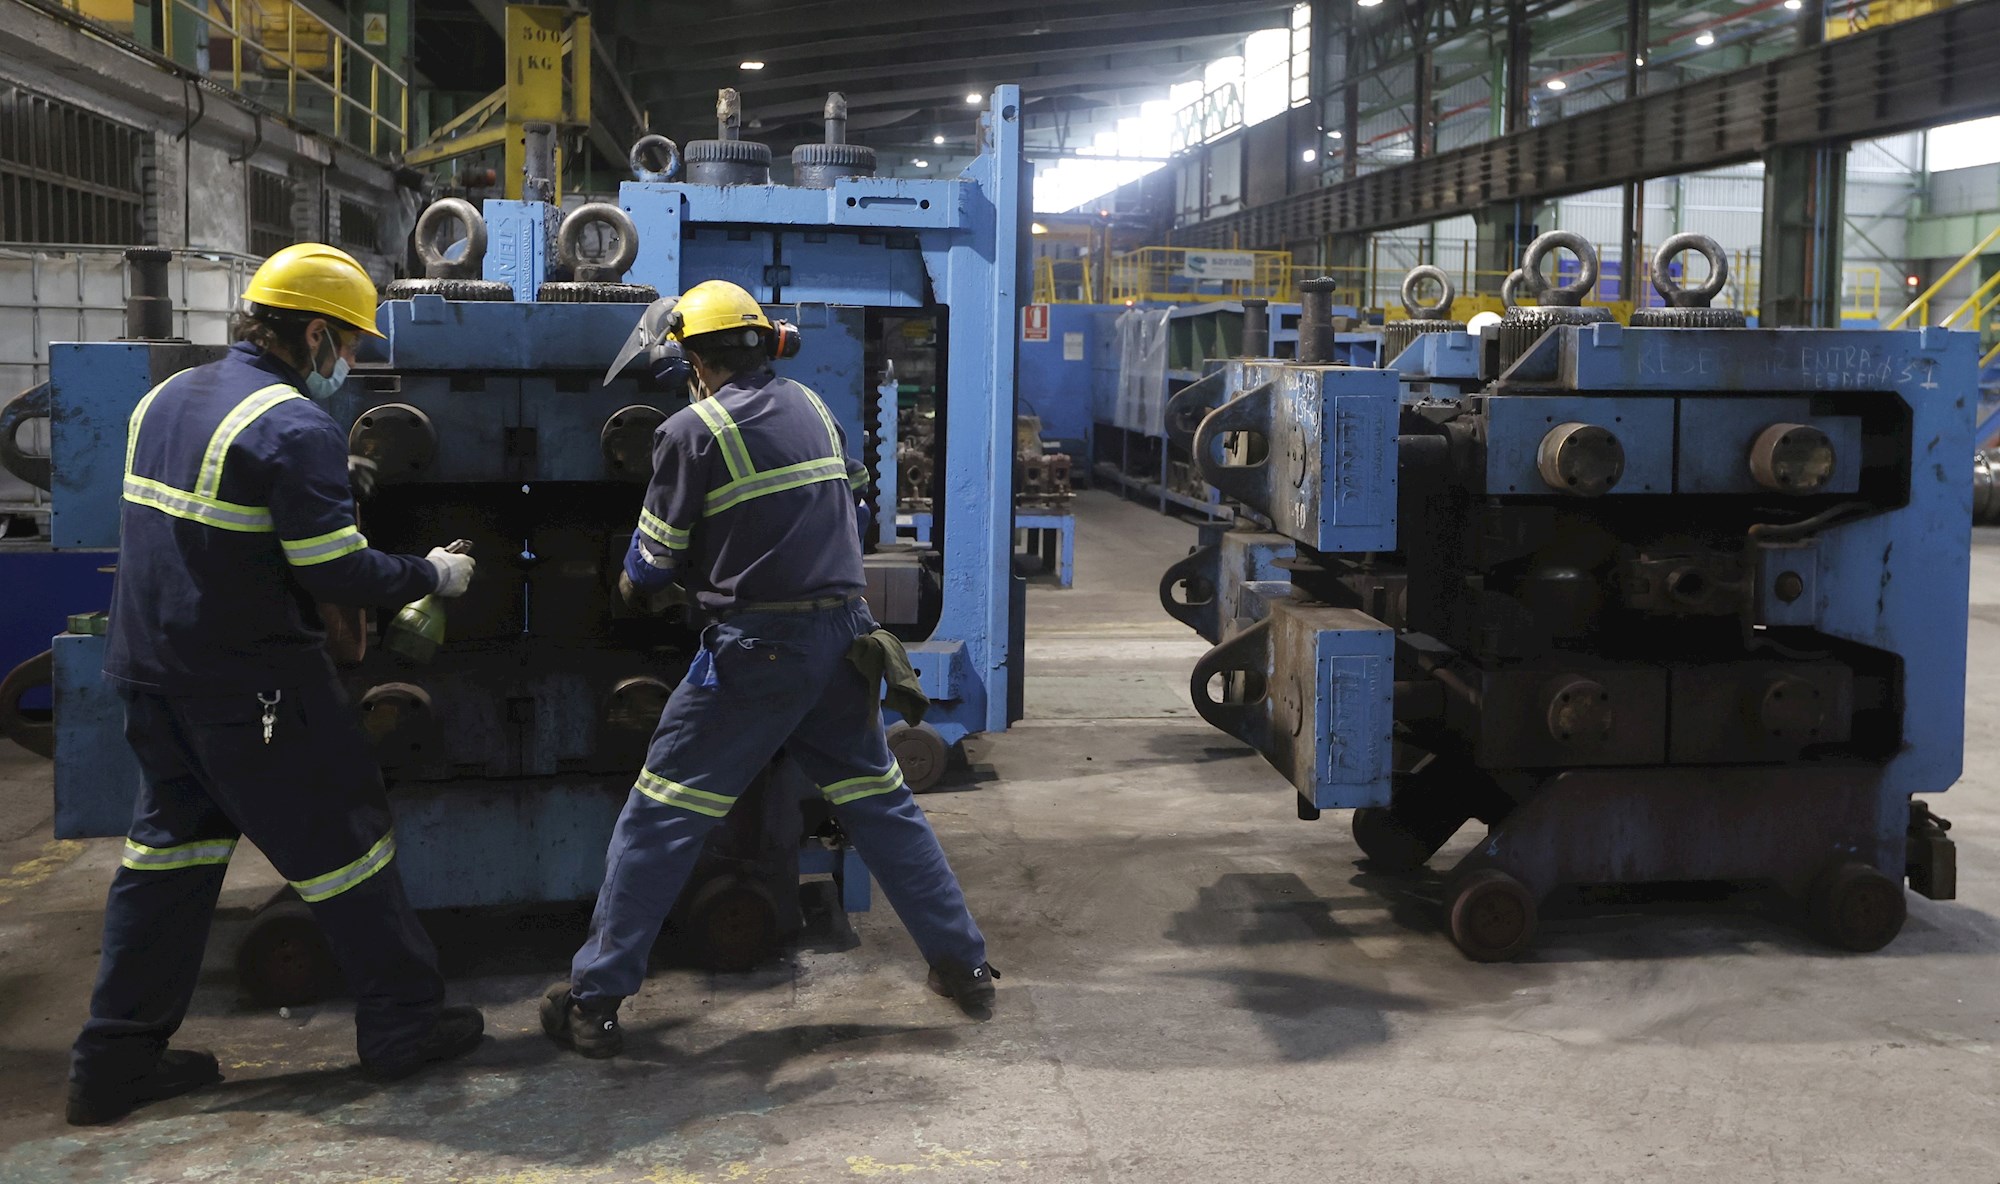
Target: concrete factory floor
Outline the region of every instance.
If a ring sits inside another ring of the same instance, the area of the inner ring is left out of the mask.
[[[628,1008],[630,1055],[600,1064],[557,1053],[538,1033],[532,1000],[563,969],[580,921],[574,914],[435,918],[456,996],[486,1007],[492,1038],[468,1060],[399,1087],[373,1089],[353,1071],[348,1008],[335,1004],[283,1018],[239,1003],[225,954],[240,911],[222,924],[182,1043],[216,1050],[230,1079],[216,1090],[145,1110],[112,1129],[72,1132],[57,1117],[67,1044],[84,1014],[114,841],[51,842],[48,766],[0,748],[0,905],[0,1181],[94,1181],[824,1182],[838,1179],[1238,1181],[1727,1181],[2000,1181],[2000,532],[1981,532],[1975,564],[1968,778],[1940,803],[1960,844],[1961,901],[1916,900],[1902,938],[1873,957],[1830,954],[1773,911],[1690,905],[1546,921],[1540,946],[1521,965],[1468,964],[1438,931],[1436,882],[1361,874],[1343,816],[1296,822],[1289,790],[1263,762],[1192,716],[1184,684],[1202,645],[1157,609],[1156,575],[1193,540],[1191,528],[1098,492],[1079,497],[1078,587],[1032,592],[1027,723],[973,745],[971,771],[926,800],[1005,973],[998,1017],[980,1026],[926,993],[913,946],[886,908],[859,918],[862,945],[741,978],[664,972]],[[241,858],[224,902],[240,909],[259,900],[273,873]]]

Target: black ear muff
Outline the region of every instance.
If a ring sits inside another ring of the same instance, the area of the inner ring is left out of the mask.
[[[775,321],[768,342],[770,353],[774,359],[782,359],[794,357],[799,353],[802,343],[800,333],[796,326],[784,321]]]

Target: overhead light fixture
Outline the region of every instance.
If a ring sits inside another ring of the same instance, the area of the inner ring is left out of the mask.
[[[1038,235],[1042,235],[1048,233],[1048,228],[1043,224],[1039,222],[1035,222],[1031,224],[1031,234]]]
[[[933,137],[933,141],[934,145],[943,145],[945,142],[945,137],[940,134]]]
[[[1712,31],[1704,31],[1696,37],[1696,44],[1703,47],[1712,46],[1715,42],[1715,37]]]
[[[1330,139],[1339,140],[1343,138],[1343,133],[1339,130],[1335,129],[1328,132],[1327,134]]]
[[[740,63],[739,68],[745,71],[759,71],[765,68],[765,62],[754,60],[747,60]]]
[[[925,168],[929,167],[929,162],[926,160],[920,159],[916,159],[911,162],[914,167],[921,168]]]
[[[1636,67],[1644,67],[1646,63],[1644,57],[1634,57],[1634,63]]]
[[[1547,90],[1559,92],[1565,90],[1568,84],[1561,78],[1552,78],[1546,82]]]
[[[1356,0],[1357,6],[1364,8],[1370,8],[1378,6],[1382,3],[1382,0]]]
[[[1302,154],[1302,160],[1306,163],[1311,163],[1317,160],[1317,151],[1311,148],[1306,148]]]
[[[1785,0],[1784,7],[1789,10],[1797,11],[1803,8],[1803,0]]]
[[[975,93],[968,93],[965,97],[966,104],[977,105],[982,101],[981,96]]]

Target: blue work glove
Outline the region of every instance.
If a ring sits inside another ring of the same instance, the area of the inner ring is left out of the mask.
[[[674,582],[675,572],[672,567],[662,568],[650,563],[641,551],[643,535],[635,529],[631,537],[623,564],[625,575],[635,587],[645,591],[654,591]],[[646,549],[657,557],[661,552],[655,543]]]
[[[643,613],[660,614],[675,606],[688,604],[687,592],[677,583],[678,569],[653,567],[640,552],[641,535],[635,530],[628,548],[619,583],[620,594],[627,604]]]

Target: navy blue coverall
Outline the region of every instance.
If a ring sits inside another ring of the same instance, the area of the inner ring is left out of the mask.
[[[107,901],[101,966],[88,1021],[73,1048],[72,1079],[90,1083],[134,1081],[149,1071],[183,1019],[194,990],[215,902],[238,837],[247,835],[310,906],[356,998],[357,1045],[364,1063],[402,1055],[436,1023],[444,992],[433,946],[414,915],[394,868],[391,820],[382,780],[350,706],[336,684],[315,602],[353,606],[401,604],[435,591],[437,575],[426,559],[372,551],[358,530],[349,488],[346,438],[326,412],[299,394],[300,377],[274,356],[240,343],[221,359],[171,377],[143,399],[129,421],[119,555],[104,671],[126,703],[126,734],[144,774],[135,815]]]
[[[572,994],[579,1002],[612,1001],[638,992],[653,942],[701,852],[703,840],[781,746],[818,788],[928,961],[976,968],[986,961],[985,943],[933,831],[908,789],[885,740],[878,693],[846,656],[854,641],[877,627],[860,595],[865,588],[853,490],[866,486],[867,472],[846,459],[842,432],[813,391],[765,371],[739,375],[719,391],[670,417],[656,432],[653,474],[626,562],[626,574],[640,588],[655,590],[681,579],[719,620],[703,633],[701,652],[668,701],[607,853],[607,869],[586,942],[572,960]]]

